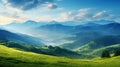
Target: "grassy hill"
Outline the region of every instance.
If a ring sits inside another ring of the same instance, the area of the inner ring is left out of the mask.
[[[108,50],[112,55],[116,50],[120,49],[120,44],[116,44],[114,45],[108,46],[97,49],[94,50],[89,53],[89,55],[93,55],[100,56],[102,54],[103,50]]]
[[[114,52],[115,50],[120,49],[120,37],[118,36],[103,36],[105,37],[101,37],[90,42],[84,45],[83,46],[76,49],[74,50],[82,54],[84,54],[96,56],[100,56],[103,50],[109,50],[110,52]]]
[[[27,52],[21,51],[11,48],[5,47],[7,46],[0,45],[0,67],[118,67],[120,66],[119,62],[120,64],[119,58],[120,60],[120,57],[116,57],[108,59],[102,59],[86,60],[82,60],[72,59],[61,57],[50,56],[46,55],[38,54],[30,52]]]
[[[12,41],[1,40],[0,42],[2,46],[3,45],[11,48],[13,48],[24,51],[32,52],[40,54],[43,54],[55,56],[65,57],[74,58],[84,58],[84,55],[78,53],[73,51],[58,47],[59,46],[53,46],[55,47],[51,46],[33,46],[25,44],[19,43]]]

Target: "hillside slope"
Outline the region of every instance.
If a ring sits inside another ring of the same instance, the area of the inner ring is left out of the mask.
[[[0,40],[9,40],[21,43],[33,45],[43,46],[44,45],[41,41],[40,39],[30,36],[22,34],[10,32],[10,31],[0,29]]]
[[[0,67],[119,67],[120,63],[119,65],[120,61],[119,62],[120,57],[116,57],[108,59],[94,60],[82,60],[72,59],[61,57],[57,57],[45,55],[28,52],[25,52],[17,50],[10,48],[0,45]]]
[[[13,42],[14,41],[6,41],[2,40],[4,41],[0,41],[1,45],[8,46],[6,47],[14,48],[20,50],[31,52],[32,52],[40,54],[50,55],[55,56],[65,57],[74,58],[84,58],[85,56],[76,52],[61,48],[57,46],[52,47],[54,46],[33,46],[25,44]]]
[[[109,50],[110,52],[114,52],[116,50],[120,48],[120,36],[105,36],[98,38],[86,44],[81,47],[77,48],[76,51],[80,53],[89,55],[100,56],[100,54],[101,54],[103,50]]]

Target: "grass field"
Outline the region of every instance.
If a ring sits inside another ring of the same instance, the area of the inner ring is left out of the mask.
[[[107,59],[97,59],[89,60],[77,59],[73,59],[61,57],[50,56],[46,55],[38,54],[30,52],[26,52],[17,50],[12,48],[10,48],[0,45],[0,67],[120,67],[120,57],[115,57]]]

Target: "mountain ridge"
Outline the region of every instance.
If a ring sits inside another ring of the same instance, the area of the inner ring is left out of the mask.
[[[6,30],[4,30],[0,29],[0,40],[10,40],[23,43],[28,44],[35,45],[39,45],[40,46],[44,44],[39,40],[41,39],[34,38],[34,37],[22,34],[13,33]]]

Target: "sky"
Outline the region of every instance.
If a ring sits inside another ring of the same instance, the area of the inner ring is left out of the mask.
[[[120,4],[120,0],[0,0],[0,25],[8,24],[14,22],[16,22],[21,23],[26,21],[31,20],[38,22],[48,22],[53,21],[62,22],[69,21],[86,22],[91,21],[108,20],[113,21],[120,22],[120,10],[119,6]]]

